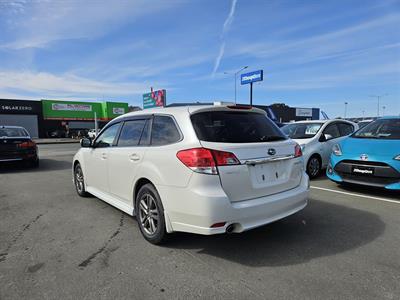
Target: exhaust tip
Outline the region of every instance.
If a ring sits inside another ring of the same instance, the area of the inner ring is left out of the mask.
[[[231,225],[228,225],[226,229],[226,233],[229,234],[233,232],[235,228],[234,224],[229,224]]]

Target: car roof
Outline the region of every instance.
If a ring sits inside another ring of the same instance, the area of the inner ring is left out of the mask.
[[[4,125],[0,125],[0,128],[9,128],[20,129],[24,129],[25,131],[25,128],[20,126],[14,126]]]
[[[383,116],[385,117],[381,117],[378,119],[400,119],[400,116]]]
[[[155,108],[144,109],[140,111],[136,111],[127,113],[116,118],[115,120],[123,118],[143,115],[160,114],[169,114],[173,115],[185,113],[193,113],[199,111],[213,111],[224,110],[228,109],[229,105],[189,105],[187,106],[161,107]],[[254,107],[250,108],[252,109],[242,111],[248,111],[257,112],[265,114],[265,111]]]

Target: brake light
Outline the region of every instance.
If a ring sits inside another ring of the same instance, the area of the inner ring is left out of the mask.
[[[212,153],[216,162],[217,166],[236,165],[240,164],[240,162],[233,153],[229,152],[214,150],[210,150]]]
[[[239,160],[236,157],[233,153],[222,151],[214,150],[203,148],[191,148],[193,149],[182,150],[177,153],[177,158],[186,166],[195,172],[214,175],[218,174],[217,166],[221,166],[234,165],[240,164]]]
[[[34,148],[36,147],[36,143],[32,141],[26,141],[28,142],[24,142],[17,145],[19,149],[20,148],[23,149]]]
[[[295,149],[295,157],[300,157],[302,156],[302,152],[301,147],[299,144],[296,144]]]

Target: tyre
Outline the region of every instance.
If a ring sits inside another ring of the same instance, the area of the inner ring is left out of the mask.
[[[164,211],[162,203],[159,195],[155,187],[151,184],[144,184],[140,189],[137,195],[135,203],[136,218],[141,232],[144,238],[148,241],[153,244],[160,244],[166,241],[167,235],[164,215]]]
[[[85,191],[84,177],[82,169],[79,163],[75,165],[74,172],[74,184],[77,192],[79,196],[83,197],[87,197],[89,194]]]
[[[321,161],[319,157],[315,155],[309,159],[307,163],[307,167],[306,171],[310,178],[311,179],[315,178],[320,174],[321,170]]]
[[[31,160],[27,162],[27,166],[33,168],[38,168],[39,166],[39,159],[37,158],[38,159]]]

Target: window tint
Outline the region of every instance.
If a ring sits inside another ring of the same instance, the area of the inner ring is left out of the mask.
[[[353,125],[345,123],[340,123],[338,124],[341,136],[346,136],[351,134],[352,132],[353,134],[354,129]]]
[[[252,143],[282,140],[288,139],[280,130],[266,115],[258,113],[250,112],[224,111],[209,111],[197,113],[191,116],[192,123],[199,140],[211,142],[230,143]]]
[[[142,134],[139,144],[140,145],[148,145],[150,144],[150,140],[151,120],[149,119],[147,119]]]
[[[0,137],[26,137],[30,135],[22,128],[9,128],[3,127],[5,128],[0,128]]]
[[[153,120],[151,140],[151,145],[164,145],[174,143],[180,140],[180,135],[178,129],[177,129],[174,121],[171,117],[165,116],[155,116]]]
[[[323,125],[323,123],[296,123],[292,124],[289,124],[282,127],[281,129],[285,134],[291,138],[296,139],[302,139],[311,138],[315,136]]]
[[[400,139],[400,119],[379,119],[370,123],[351,136],[354,137],[359,138],[382,139],[389,139],[393,140],[396,139]]]
[[[137,146],[141,137],[146,121],[147,120],[133,120],[129,121],[126,121],[123,126],[120,134],[118,142],[118,146],[124,147],[129,146]]]
[[[103,131],[100,136],[96,139],[95,143],[95,147],[108,147],[112,146],[112,145],[117,133],[120,126],[120,123],[118,123],[112,125]]]
[[[330,135],[329,139],[332,139],[340,137],[340,133],[338,128],[336,124],[331,124],[326,127],[324,131],[324,134],[326,134]]]

